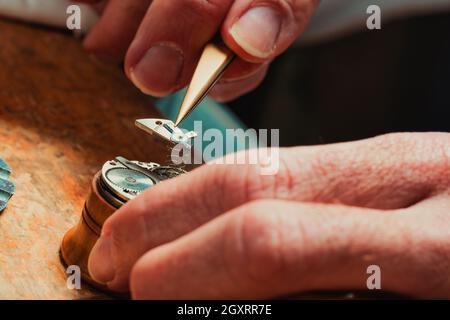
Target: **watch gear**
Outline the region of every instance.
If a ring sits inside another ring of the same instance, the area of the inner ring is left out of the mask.
[[[106,172],[106,179],[120,188],[134,192],[140,192],[152,186],[155,182],[151,178],[140,172],[130,169],[116,168],[118,169],[112,169]]]
[[[186,172],[181,168],[169,166],[161,166],[156,163],[146,163],[138,161],[131,161],[121,157],[116,157],[116,159],[106,162],[103,166],[100,177],[98,181],[99,190],[108,202],[118,209],[121,206],[126,202],[133,199],[143,191],[164,180],[170,179]]]
[[[10,168],[1,158],[0,161],[0,212],[4,210],[6,207],[8,202],[14,193],[15,189],[15,186],[9,179],[11,173],[11,169]]]

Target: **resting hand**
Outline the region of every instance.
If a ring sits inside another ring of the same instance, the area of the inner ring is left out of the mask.
[[[265,298],[314,290],[366,289],[367,266],[378,265],[381,269],[382,289],[418,297],[450,298],[450,134],[440,133],[393,134],[362,141],[321,146],[280,149],[280,171],[274,176],[259,175],[257,165],[206,165],[180,177],[162,183],[148,190],[112,215],[105,223],[100,240],[91,254],[89,265],[91,275],[114,290],[130,290],[134,298]]]

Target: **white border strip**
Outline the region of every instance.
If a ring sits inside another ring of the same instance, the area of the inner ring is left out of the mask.
[[[70,1],[64,0],[0,0],[0,16],[3,16],[20,20],[42,24],[60,28],[66,28],[66,21],[68,17],[66,10],[69,5],[74,4]],[[84,33],[88,32],[95,24],[98,19],[97,13],[90,7],[86,5],[76,4],[80,6],[82,14],[81,23],[81,32]]]

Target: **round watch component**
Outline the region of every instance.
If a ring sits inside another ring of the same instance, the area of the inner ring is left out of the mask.
[[[111,169],[106,172],[106,178],[112,183],[116,185],[116,186],[125,190],[128,190],[136,192],[140,192],[154,185],[155,183],[150,177],[140,172],[134,170],[128,169],[117,168],[115,169]]]
[[[117,157],[116,159],[106,162],[103,166],[100,177],[97,182],[99,191],[108,202],[115,207],[119,208],[126,202],[135,198],[138,194],[160,182],[177,176],[187,172],[179,167],[171,166],[161,166],[156,163],[147,163],[136,161],[131,161],[121,157]]]
[[[130,161],[122,157],[115,158],[117,159],[106,162],[103,166],[100,178],[99,179],[99,189],[107,201],[117,208],[133,198],[146,189],[151,187],[159,182],[158,176],[152,173],[152,169],[159,167],[159,164],[153,163],[145,163],[137,161]]]

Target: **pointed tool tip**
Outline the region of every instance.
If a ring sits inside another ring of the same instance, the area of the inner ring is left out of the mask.
[[[187,113],[185,112],[180,112],[177,116],[176,121],[174,123],[177,128],[181,123],[182,122],[183,122],[187,115]]]

